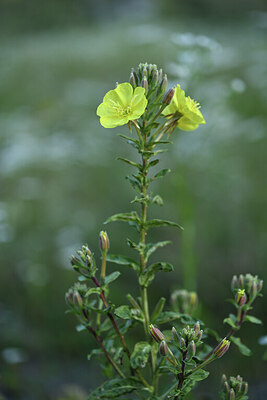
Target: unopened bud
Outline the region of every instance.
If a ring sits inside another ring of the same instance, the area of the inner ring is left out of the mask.
[[[161,69],[160,68],[158,75],[158,82],[161,82],[163,74],[163,70]]]
[[[189,302],[192,307],[195,307],[197,305],[198,301],[198,297],[196,292],[190,292]]]
[[[196,350],[195,342],[193,340],[189,343],[188,347],[187,358],[190,359],[195,356]]]
[[[71,289],[69,289],[67,293],[65,295],[65,299],[67,304],[72,305],[73,305],[74,299],[73,294],[73,290]]]
[[[167,344],[165,340],[162,340],[159,345],[159,353],[163,356],[167,356],[169,353],[169,349]]]
[[[83,245],[82,248],[82,249],[87,255],[91,256],[92,254],[91,250],[89,249],[87,245]]]
[[[257,289],[258,293],[262,290],[263,286],[263,280],[260,280],[257,285]]]
[[[254,281],[251,287],[250,294],[250,296],[253,300],[256,296],[258,291],[257,289],[257,285]]]
[[[241,390],[242,384],[240,381],[236,386],[235,390],[236,392],[240,392]]]
[[[174,341],[178,342],[179,341],[179,337],[176,329],[175,328],[174,326],[172,329],[172,337]]]
[[[168,105],[170,104],[175,92],[175,88],[171,88],[166,94],[163,99],[163,104],[164,102],[167,106]]]
[[[71,260],[72,267],[73,266],[83,266],[81,262],[76,256],[72,255]]]
[[[75,291],[74,294],[74,304],[79,307],[82,307],[83,303],[82,297],[81,296],[79,292],[77,291]]]
[[[181,334],[182,332],[182,336],[186,338],[188,333],[187,329],[185,328],[183,328]]]
[[[135,77],[133,70],[132,71],[130,75],[129,81],[133,88],[136,88],[137,86],[136,80]]]
[[[197,321],[194,326],[194,331],[196,335],[200,332],[200,325],[199,321]]]
[[[235,297],[235,301],[238,306],[242,306],[246,303],[247,297],[245,293],[245,289],[239,289]]]
[[[223,383],[223,390],[227,393],[229,393],[230,389],[230,387],[227,381]]]
[[[167,79],[167,75],[165,74],[162,80],[161,80],[159,88],[157,94],[159,95],[163,95],[167,88],[168,81]]]
[[[243,394],[247,394],[248,390],[248,383],[247,382],[243,382],[241,390]]]
[[[186,343],[184,338],[181,338],[179,342],[180,346],[181,349],[182,347],[182,349],[186,347]]]
[[[232,388],[229,393],[229,400],[235,400],[235,393],[233,388]]]
[[[158,72],[157,68],[154,68],[152,71],[151,86],[152,90],[155,87],[158,81]]]
[[[197,336],[197,341],[200,341],[202,337],[203,333],[203,330],[200,330]]]
[[[101,251],[103,252],[107,252],[109,249],[110,244],[109,243],[109,239],[107,233],[108,232],[102,231],[101,231],[99,235],[99,246]]]
[[[225,374],[223,374],[221,378],[221,383],[224,384],[224,382],[227,382],[227,378]]]
[[[228,350],[230,345],[230,341],[225,338],[218,344],[218,346],[214,349],[214,353],[218,359],[219,358],[222,357],[227,351]]]
[[[238,281],[239,285],[239,286],[242,290],[244,287],[244,276],[241,274],[239,277],[239,283]]]
[[[149,324],[149,330],[150,334],[154,340],[158,343],[159,343],[164,340],[165,340],[165,338],[162,332],[157,328],[151,324],[150,326]]]
[[[239,285],[238,283],[238,279],[236,275],[234,275],[231,282],[231,288],[233,292],[236,288],[237,290]]]
[[[148,92],[148,83],[147,78],[145,75],[142,80],[141,85],[145,90],[145,94],[149,93]]]
[[[143,70],[143,78],[147,78],[148,77],[148,73],[146,65]]]
[[[93,262],[92,258],[88,255],[87,254],[86,261],[89,267],[90,266],[94,263]]]

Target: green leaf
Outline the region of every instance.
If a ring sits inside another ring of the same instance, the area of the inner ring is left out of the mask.
[[[138,224],[140,224],[140,220],[136,212],[134,211],[127,213],[123,213],[115,214],[106,220],[104,223],[105,224],[116,221],[130,222],[134,222]]]
[[[230,339],[239,349],[240,353],[246,356],[250,356],[252,353],[250,349],[245,345],[242,343],[240,338],[239,337],[231,336]]]
[[[103,384],[92,392],[91,392],[89,396],[90,400],[107,400],[115,398],[115,399],[121,396],[132,392],[137,389],[140,384],[138,380],[134,378],[130,378],[126,379],[114,379],[112,380],[110,379]]]
[[[119,157],[116,159],[124,162],[130,165],[138,168],[139,170],[140,166],[138,164],[128,159]]]
[[[165,304],[166,300],[166,298],[162,297],[157,303],[152,314],[151,318],[151,322],[154,323],[157,319],[160,314],[161,314]]]
[[[84,324],[80,324],[76,326],[76,331],[79,332],[86,330],[86,326],[82,325]]]
[[[157,195],[152,199],[152,203],[156,204],[160,206],[163,206],[163,198],[162,200],[161,196]]]
[[[159,369],[161,373],[170,373],[170,372],[174,375],[176,375],[180,373],[181,371],[181,367],[179,366],[175,367],[171,365],[167,364],[168,365],[163,366],[162,365]]]
[[[120,272],[118,271],[114,271],[114,272],[110,274],[105,277],[105,285],[107,285],[114,281],[120,276]]]
[[[160,160],[159,159],[155,159],[155,160],[150,161],[148,165],[148,169],[149,168],[158,164]]]
[[[103,289],[99,287],[95,288],[91,288],[87,291],[85,295],[86,297],[91,295],[92,294],[97,294],[99,295],[102,291]]]
[[[253,316],[251,316],[247,315],[244,319],[244,321],[248,321],[255,324],[262,324],[262,321],[259,319]]]
[[[120,255],[114,255],[108,254],[107,257],[107,261],[115,263],[119,265],[125,265],[131,268],[138,273],[139,273],[140,269],[140,267],[135,260],[131,259],[131,258]]]
[[[155,277],[155,273],[159,271],[163,271],[168,272],[173,271],[173,267],[171,264],[164,262],[159,262],[149,266],[148,269],[139,276],[139,284],[144,287],[148,287],[151,284]]]
[[[190,379],[194,381],[201,381],[205,379],[209,376],[209,372],[202,369],[201,369],[197,371],[191,375],[190,374]]]
[[[139,342],[135,344],[134,350],[131,356],[130,361],[131,366],[135,369],[139,367],[144,368],[148,360],[149,355],[151,350],[151,346],[149,343],[145,342]]]
[[[141,186],[137,179],[134,178],[130,176],[126,176],[125,179],[129,181],[134,190],[136,190],[139,194],[141,191]]]
[[[156,179],[164,177],[167,173],[171,172],[171,170],[169,169],[162,169],[162,170],[155,174],[156,175],[152,178],[153,180]]]
[[[181,318],[181,314],[177,312],[169,311],[164,311],[166,312],[162,312],[158,317],[155,322],[158,324],[161,324],[166,323],[171,321],[176,320]]]
[[[122,319],[126,319],[127,320],[132,318],[131,312],[131,308],[127,305],[124,305],[120,306],[114,310],[114,314],[117,316]]]
[[[156,251],[159,248],[161,248],[167,245],[173,243],[170,241],[159,241],[161,242],[154,243],[150,243],[146,245],[146,258],[148,259],[152,253]]]
[[[223,321],[223,323],[226,323],[231,326],[231,327],[236,329],[238,327],[234,324],[236,323],[229,317],[225,318]]]
[[[90,361],[93,356],[98,355],[102,355],[103,353],[101,349],[94,349],[87,355],[87,359]]]
[[[158,219],[155,219],[147,221],[146,226],[148,228],[152,227],[169,226],[177,227],[183,230],[184,230],[184,228],[178,224],[170,221]]]

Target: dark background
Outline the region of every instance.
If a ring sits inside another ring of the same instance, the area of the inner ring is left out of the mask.
[[[87,362],[87,355],[94,342],[86,334],[75,332],[76,320],[65,312],[64,294],[76,278],[69,265],[69,256],[86,241],[98,256],[98,234],[101,229],[107,229],[111,242],[111,253],[128,251],[124,238],[134,236],[129,227],[119,223],[104,227],[102,222],[113,213],[130,210],[134,193],[123,177],[131,171],[115,160],[117,156],[131,156],[131,150],[116,134],[124,129],[106,130],[100,126],[95,110],[106,91],[114,88],[116,81],[123,82],[128,80],[130,69],[145,61],[155,63],[167,72],[170,86],[179,82],[189,95],[200,102],[207,124],[193,133],[175,132],[169,153],[162,155],[162,166],[171,167],[172,173],[152,189],[165,199],[164,209],[154,207],[152,214],[182,223],[185,229],[183,233],[168,228],[152,232],[152,240],[173,240],[173,245],[160,252],[159,257],[175,265],[175,272],[158,277],[150,292],[150,301],[153,306],[159,296],[169,297],[171,291],[178,287],[197,290],[200,298],[199,317],[223,335],[228,330],[221,322],[233,308],[224,300],[230,296],[230,282],[233,274],[250,272],[266,279],[266,254],[264,244],[266,237],[266,188],[264,180],[264,156],[266,152],[267,60],[267,7],[264,1],[175,0],[159,1],[92,1],[56,0],[38,1],[0,0],[0,241],[0,391],[5,399],[84,399],[91,388],[101,381],[100,371],[94,360]],[[242,329],[241,338],[254,351],[251,358],[241,356],[234,347],[211,369],[211,376],[194,395],[196,399],[214,399],[222,372],[231,375],[241,374],[249,383],[251,400],[265,399],[266,349],[257,341],[267,333],[263,326],[246,324]],[[112,299],[116,304],[125,303],[125,293],[138,293],[133,275],[127,270],[114,286]],[[256,300],[254,315],[266,321],[266,298]]]

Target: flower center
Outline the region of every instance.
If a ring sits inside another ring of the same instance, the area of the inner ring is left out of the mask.
[[[132,108],[129,104],[129,106],[125,108],[121,105],[111,100],[110,101],[111,105],[114,110],[116,110],[117,114],[120,116],[126,116],[132,113]]]

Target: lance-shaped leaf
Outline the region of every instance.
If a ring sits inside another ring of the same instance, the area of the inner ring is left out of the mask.
[[[146,246],[146,258],[148,259],[152,253],[153,253],[159,248],[161,248],[167,245],[173,243],[170,241],[159,241],[161,242],[153,243],[148,243]]]
[[[120,255],[114,255],[108,254],[107,257],[107,261],[118,264],[119,265],[125,265],[131,268],[138,273],[139,273],[140,269],[140,267],[138,263],[133,259],[129,257],[127,257]]]
[[[140,381],[133,377],[132,378],[124,379],[115,379],[106,381],[105,383],[96,389],[92,392],[91,392],[89,396],[90,400],[102,400],[115,399],[123,395],[125,395],[131,393],[135,390],[140,386]]]
[[[164,262],[159,262],[149,266],[147,270],[142,273],[139,277],[139,284],[144,287],[148,287],[152,282],[155,277],[155,273],[159,271],[162,271],[169,272],[173,271],[173,267],[171,264]]]
[[[161,324],[176,320],[181,318],[182,314],[181,314],[177,312],[169,311],[164,311],[166,312],[161,312],[160,314],[155,321],[155,323],[160,324]]]
[[[244,321],[248,321],[255,324],[262,324],[262,321],[259,319],[253,316],[247,315],[244,319]]]
[[[197,371],[191,375],[190,374],[190,379],[194,381],[201,381],[205,379],[209,376],[209,372],[202,369],[200,369]]]
[[[140,224],[140,219],[135,211],[134,211],[127,213],[123,213],[115,214],[107,219],[104,223],[105,224],[116,221],[131,222],[135,223]]]
[[[160,178],[164,177],[167,173],[171,172],[171,170],[169,169],[163,169],[161,170],[157,173],[155,175],[152,179],[154,180]]]
[[[157,319],[158,317],[161,313],[164,307],[166,300],[166,298],[162,297],[157,303],[152,314],[151,318],[151,322],[154,323]]]
[[[171,221],[164,220],[158,219],[153,219],[146,222],[146,227],[149,228],[153,227],[170,226],[177,227],[183,230],[185,229],[180,225]]]
[[[135,344],[134,350],[131,356],[130,361],[131,366],[135,369],[141,367],[139,368],[144,368],[148,360],[149,355],[151,350],[151,346],[149,343],[145,342],[139,342]]]
[[[140,145],[138,140],[136,139],[134,139],[125,135],[121,134],[117,135],[127,140],[128,143],[134,147],[134,148],[139,149]]]
[[[135,178],[130,176],[126,176],[125,179],[129,181],[134,190],[136,190],[139,194],[141,191],[141,185],[139,181]]]
[[[157,195],[155,195],[152,200],[152,203],[156,204],[160,206],[163,206],[163,200],[161,196]]]
[[[120,272],[118,271],[114,271],[114,272],[110,274],[105,277],[105,285],[107,285],[114,281],[120,276]]]
[[[239,349],[240,353],[246,356],[250,356],[252,353],[250,349],[245,345],[242,343],[240,338],[239,337],[231,336],[230,339]]]
[[[120,157],[119,157],[116,159],[124,162],[139,169],[140,167],[140,165],[128,159]]]

